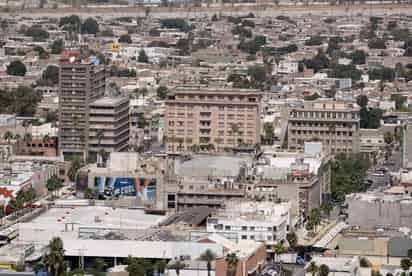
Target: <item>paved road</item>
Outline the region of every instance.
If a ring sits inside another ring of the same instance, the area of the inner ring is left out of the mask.
[[[389,15],[397,14],[408,15],[412,15],[412,5],[402,4],[358,4],[351,6],[331,6],[327,4],[320,5],[320,4],[306,6],[298,5],[297,6],[291,5],[276,6],[269,4],[265,4],[265,6],[247,5],[241,5],[233,7],[229,4],[223,7],[181,8],[152,8],[150,12],[150,16],[158,18],[185,17],[202,17],[206,16],[210,17],[214,14],[231,15],[243,15],[252,12],[257,16],[276,16],[280,15],[297,16],[307,15],[322,16],[354,16]],[[28,9],[22,10],[14,9],[9,12],[0,12],[2,17],[21,17],[25,16],[34,18],[39,17],[60,17],[65,15],[76,14],[87,16],[102,16],[106,18],[125,16],[145,16],[145,8],[121,7],[113,7],[107,8],[89,7],[80,9],[72,8],[48,9]]]
[[[372,176],[373,172],[367,174],[366,179],[369,179],[373,181],[373,183],[368,190],[371,191],[378,190],[382,189],[386,187],[390,184],[390,172],[396,172],[400,170],[401,166],[401,155],[399,151],[394,151],[391,157],[388,161],[389,162],[393,162],[393,165],[378,165],[377,168],[382,167],[384,167],[388,169],[388,173],[387,171],[384,176]]]

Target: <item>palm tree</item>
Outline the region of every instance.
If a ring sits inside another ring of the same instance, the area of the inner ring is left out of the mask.
[[[227,263],[227,268],[228,266],[227,272],[227,276],[235,276],[236,274],[237,265],[238,261],[238,257],[237,257],[236,253],[231,253],[226,256],[225,260]]]
[[[8,156],[12,155],[11,154],[11,139],[13,139],[13,133],[9,131],[8,131],[4,134],[3,139],[6,140],[7,140],[8,146]]]
[[[53,199],[54,197],[54,191],[55,191],[63,185],[61,183],[57,176],[53,176],[47,180],[46,187],[49,193],[51,193],[52,197]]]
[[[159,275],[164,274],[164,272],[167,266],[166,262],[163,260],[155,262],[154,267],[154,271],[158,273]]]
[[[328,266],[324,264],[323,264],[319,266],[318,272],[318,276],[328,276],[328,275],[330,271]]]
[[[8,141],[9,144],[10,142],[10,140],[13,139],[13,133],[11,131],[7,131],[3,136],[3,139]]]
[[[26,120],[24,122],[23,120],[22,126],[23,126],[25,130],[25,135],[27,132],[27,130],[30,125],[30,122]]]
[[[23,140],[27,145],[30,141],[31,143],[32,138],[32,135],[30,133],[26,133],[23,138]]]
[[[178,260],[174,262],[173,263],[168,265],[168,269],[172,269],[175,270],[177,276],[181,275],[180,274],[180,270],[185,268],[186,266],[186,264]]]
[[[148,89],[144,87],[145,88],[141,88],[139,91],[139,92],[142,96],[143,100],[148,93]]]
[[[54,237],[49,243],[48,248],[48,254],[44,256],[44,262],[48,272],[49,272],[49,275],[53,276],[57,276],[64,275],[66,271],[66,264],[64,260],[64,249],[62,240],[58,237]]]
[[[96,133],[96,137],[98,141],[98,146],[100,149],[102,139],[104,138],[104,133],[103,129],[98,129]],[[100,154],[100,160],[104,159],[103,158],[102,154],[101,156]]]
[[[234,134],[235,138],[235,146],[237,142],[238,143],[239,126],[239,125],[235,123],[232,123],[231,126],[231,132]]]
[[[80,157],[76,157],[71,161],[71,165],[68,172],[68,176],[70,180],[70,181],[75,182],[76,180],[77,175],[78,171],[83,165],[83,163]]]
[[[312,261],[309,265],[306,270],[306,272],[311,273],[312,273],[312,276],[316,276],[317,272],[318,272],[319,268],[316,264],[316,263]]]
[[[47,133],[45,136],[44,134],[42,141],[43,139],[43,143],[47,143],[49,141],[50,137]]]
[[[207,266],[208,276],[211,276],[211,262],[215,260],[216,258],[216,254],[209,249],[208,249],[200,256],[200,260],[207,262]]]

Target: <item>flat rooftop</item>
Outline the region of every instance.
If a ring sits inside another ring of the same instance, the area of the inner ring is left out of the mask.
[[[145,214],[143,210],[139,209],[131,209],[117,208],[98,206],[80,206],[82,207],[68,208],[52,208],[32,221],[35,224],[46,225],[49,227],[54,227],[63,226],[67,223],[75,223],[79,227],[124,228],[145,229],[157,225],[166,217],[164,216]]]
[[[121,104],[127,101],[127,98],[121,97],[104,97],[99,99],[98,99],[91,103],[91,106],[116,106]]]

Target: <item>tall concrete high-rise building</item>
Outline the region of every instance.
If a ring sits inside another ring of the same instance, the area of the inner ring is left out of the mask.
[[[354,103],[350,102],[317,100],[304,102],[301,106],[294,106],[288,109],[288,128],[287,133],[288,149],[293,150],[303,150],[304,142],[317,141],[322,142],[324,149],[332,154],[340,152],[359,152],[359,138],[360,120],[359,107]]]
[[[129,98],[121,98],[103,97],[90,104],[89,121],[89,126],[88,149],[91,156],[97,153],[102,149],[107,152],[116,152],[127,151],[129,142]]]
[[[260,116],[262,95],[260,91],[245,89],[224,89],[190,86],[185,87],[177,87],[168,97],[166,101],[165,128],[166,128],[165,134],[167,143],[167,151],[171,152],[194,151],[221,151],[240,146],[247,146],[252,147],[260,142]]]
[[[88,154],[89,126],[90,104],[104,95],[106,84],[106,73],[104,65],[98,65],[95,61],[90,58],[83,58],[79,50],[65,50],[62,54],[60,62],[59,99],[59,151],[65,158],[76,155],[86,158]]]

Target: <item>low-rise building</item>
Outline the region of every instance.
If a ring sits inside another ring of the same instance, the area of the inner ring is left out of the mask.
[[[314,262],[318,266],[322,265],[326,265],[329,269],[329,274],[339,276],[361,276],[360,266],[360,262],[359,257],[347,258],[349,257],[326,257],[316,256],[312,258],[311,262]],[[310,276],[313,274],[307,270],[311,263],[307,263],[305,270],[305,276]]]
[[[290,202],[276,203],[267,201],[259,202],[244,201],[246,202],[233,201],[227,203],[224,210],[219,211],[215,216],[208,218],[206,228],[209,233],[223,233],[235,236],[237,240],[249,240],[266,243],[268,250],[272,250],[273,245],[285,239],[290,227]]]

